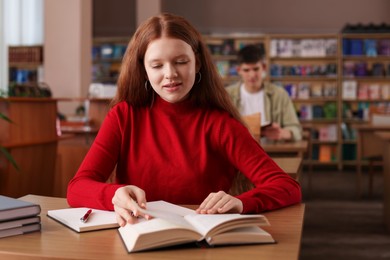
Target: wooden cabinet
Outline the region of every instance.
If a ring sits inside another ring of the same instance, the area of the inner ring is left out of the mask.
[[[9,123],[4,121],[0,121],[0,145],[7,148],[19,167],[19,171],[14,168],[1,154],[0,156],[0,194],[15,197],[19,197],[28,194],[35,194],[53,196],[53,184],[55,172],[55,165],[57,149],[57,140],[56,121],[57,115],[56,100],[48,98],[10,98],[6,99],[0,99],[0,112],[11,119],[14,123]]]

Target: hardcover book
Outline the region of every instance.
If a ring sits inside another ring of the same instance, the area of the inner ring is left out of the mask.
[[[38,215],[41,211],[40,205],[9,197],[0,195],[0,222],[2,222],[21,218],[25,218],[34,216]]]
[[[41,229],[41,224],[39,223],[34,223],[32,224],[19,226],[7,229],[1,230],[0,231],[0,238],[2,238],[12,236],[20,235],[33,232],[40,231]]]
[[[275,241],[270,234],[263,230],[259,226],[269,225],[268,221],[264,215],[219,214],[197,214],[192,210],[163,201],[148,202],[146,213],[153,217],[150,221],[139,218],[139,222],[135,224],[128,224],[118,229],[122,239],[128,252],[135,252],[165,247],[193,242],[205,244],[211,246],[219,245],[240,244],[274,243]]]

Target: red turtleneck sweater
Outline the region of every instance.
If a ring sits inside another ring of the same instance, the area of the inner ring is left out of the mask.
[[[158,97],[151,108],[133,108],[123,101],[109,111],[94,142],[75,176],[69,183],[67,198],[70,205],[74,207],[82,206],[101,209],[113,210],[112,199],[116,190],[125,185],[135,185],[145,190],[147,201],[162,200],[177,204],[199,204],[212,192],[223,190],[227,192],[231,187],[234,176],[238,169],[253,182],[256,188],[236,197],[242,200],[244,208],[243,213],[255,213],[278,208],[300,202],[301,198],[300,185],[279,168],[252,137],[244,126],[224,112],[196,107],[189,101],[172,104]],[[106,183],[116,164],[116,184]]]

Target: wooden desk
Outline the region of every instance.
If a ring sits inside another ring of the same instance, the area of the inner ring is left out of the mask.
[[[308,142],[307,140],[303,140],[292,142],[277,142],[265,140],[261,140],[260,143],[263,148],[272,158],[279,157],[293,156],[303,158],[305,152],[307,151],[308,147]]]
[[[357,147],[357,161],[356,165],[357,169],[357,181],[356,185],[357,197],[360,198],[362,194],[361,182],[362,176],[362,164],[363,166],[362,160],[366,157],[373,157],[382,155],[383,145],[383,141],[374,133],[377,131],[390,131],[390,126],[386,126],[384,125],[380,126],[376,126],[369,124],[365,124],[363,125],[353,125],[352,127],[357,130],[358,134]]]
[[[65,198],[58,198],[29,195],[21,199],[41,204],[42,231],[28,234],[4,238],[0,242],[0,259],[11,259],[81,259],[163,259],[257,259],[298,259],[300,247],[305,205],[300,204],[263,214],[270,220],[271,226],[265,228],[276,240],[277,244],[270,244],[239,246],[229,246],[203,249],[192,247],[169,249],[138,253],[128,254],[119,235],[117,229],[82,233],[77,233],[67,228],[46,216],[47,210],[68,207]]]
[[[302,163],[302,160],[304,160],[300,157],[274,157],[276,158],[272,158],[275,162],[277,164],[288,174],[293,178],[298,181],[299,180]]]
[[[384,161],[383,181],[384,187],[384,200],[383,204],[384,212],[384,219],[385,225],[388,231],[390,231],[390,131],[385,131],[387,132],[375,132],[375,135],[379,137],[383,142],[384,140],[383,149],[383,154],[384,158],[386,158]]]

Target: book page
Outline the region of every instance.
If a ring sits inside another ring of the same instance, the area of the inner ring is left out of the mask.
[[[119,232],[128,252],[133,252],[179,244],[198,241],[202,239],[202,236],[190,227],[179,226],[169,220],[159,218],[155,218],[150,220],[140,219],[138,223],[134,224],[128,224],[118,229]]]
[[[183,216],[191,214],[196,214],[195,211],[187,208],[183,207],[167,202],[161,200],[159,201],[148,202],[146,210],[149,211],[154,211],[167,212],[178,215]]]
[[[179,206],[163,201],[156,201],[154,202],[147,202],[147,210],[141,209],[140,210],[143,214],[147,214],[153,217],[153,218],[157,218],[165,220],[178,227],[183,227],[187,229],[196,230],[192,226],[184,217],[186,215],[191,214],[196,214],[194,210]]]
[[[252,215],[230,214],[198,214],[194,215],[188,215],[184,218],[195,227],[198,231],[201,234],[205,237],[210,236],[230,230],[235,228],[251,226],[265,225],[269,225],[268,220],[262,215]]]
[[[207,237],[206,240],[208,244],[213,245],[217,245],[240,244],[246,244],[269,243],[275,243],[275,241],[271,235],[267,232],[257,226],[247,227],[237,228],[224,233],[218,234],[212,237]]]

